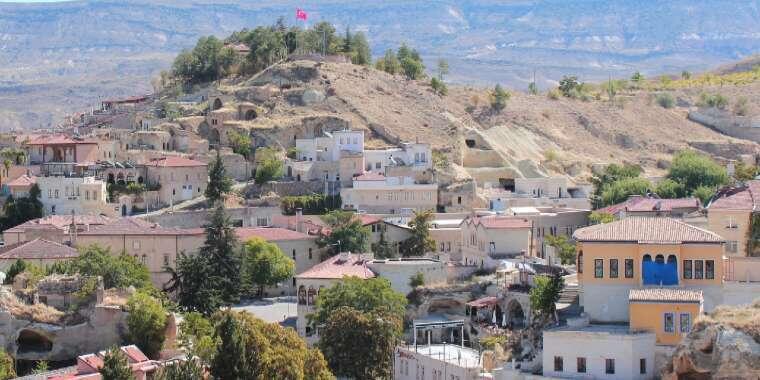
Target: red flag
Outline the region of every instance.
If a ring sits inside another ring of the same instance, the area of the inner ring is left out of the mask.
[[[298,20],[302,20],[306,21],[308,16],[306,12],[303,10],[299,8],[297,8],[296,11],[296,19]]]

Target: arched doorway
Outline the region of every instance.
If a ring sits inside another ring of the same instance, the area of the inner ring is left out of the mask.
[[[244,120],[248,121],[253,120],[257,118],[257,114],[255,110],[249,110],[245,113]]]
[[[127,207],[124,203],[121,207],[121,214],[123,217],[127,216]]]
[[[114,184],[115,182],[114,174],[109,172],[107,182],[111,184]]]
[[[222,108],[223,104],[220,98],[215,98],[212,106],[212,110],[217,110],[221,108]]]
[[[520,329],[525,328],[527,322],[524,310],[520,304],[517,300],[511,300],[507,306],[507,324],[509,328],[516,329]]]

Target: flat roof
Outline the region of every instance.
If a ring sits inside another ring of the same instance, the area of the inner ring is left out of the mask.
[[[469,368],[480,368],[481,366],[479,353],[474,349],[454,344],[433,344],[429,345],[422,345],[403,347],[405,349],[412,352],[462,367]]]
[[[631,330],[629,324],[589,324],[589,325],[577,327],[568,325],[545,330],[545,332],[589,333],[604,334],[622,336],[628,336],[646,334],[652,334],[654,333],[635,330]]]

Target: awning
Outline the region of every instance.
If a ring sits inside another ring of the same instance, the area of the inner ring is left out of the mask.
[[[492,297],[486,297],[471,301],[466,304],[467,306],[481,308],[479,307],[491,306],[496,305],[499,301],[498,297],[494,297],[490,296]]]

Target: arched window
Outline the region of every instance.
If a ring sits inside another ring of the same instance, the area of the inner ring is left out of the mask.
[[[577,267],[577,272],[582,274],[583,272],[583,252],[582,250],[578,252]]]
[[[299,304],[306,304],[307,296],[305,287],[302,284],[298,289],[298,300]]]
[[[317,296],[317,292],[311,285],[308,290],[307,299],[307,304],[309,305],[313,305],[315,300],[316,294]]]

